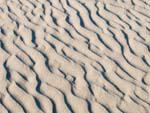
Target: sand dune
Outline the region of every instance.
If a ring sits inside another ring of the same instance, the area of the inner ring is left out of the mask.
[[[150,0],[0,0],[0,113],[150,113]]]

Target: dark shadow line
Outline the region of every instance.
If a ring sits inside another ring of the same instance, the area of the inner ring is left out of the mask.
[[[97,36],[100,41],[105,47],[111,51],[113,51],[112,48],[107,45],[98,33],[96,33]]]
[[[11,94],[8,89],[7,87],[7,91],[14,101],[20,105],[24,112],[24,113],[28,113],[24,106]]]

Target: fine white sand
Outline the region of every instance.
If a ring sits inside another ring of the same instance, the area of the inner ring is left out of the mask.
[[[0,113],[150,113],[150,0],[0,0]]]

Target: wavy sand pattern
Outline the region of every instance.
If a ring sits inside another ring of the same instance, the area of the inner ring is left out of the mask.
[[[0,113],[150,113],[150,0],[0,0]]]

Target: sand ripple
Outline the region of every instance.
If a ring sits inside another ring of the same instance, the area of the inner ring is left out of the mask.
[[[150,113],[150,0],[0,0],[0,113]]]

